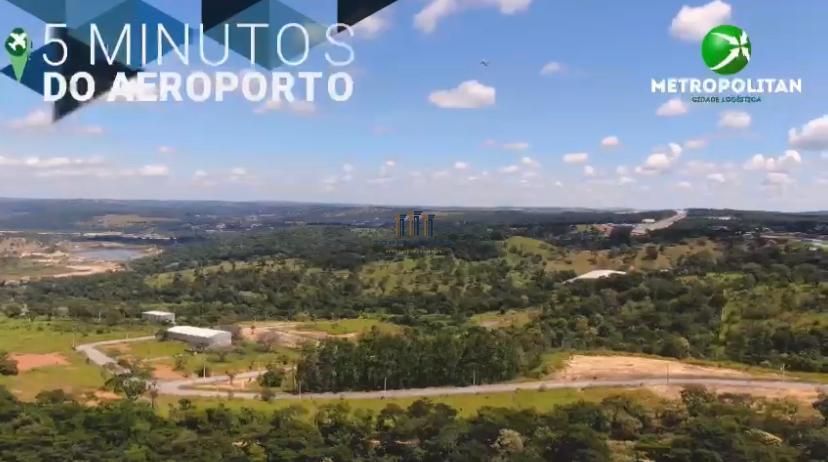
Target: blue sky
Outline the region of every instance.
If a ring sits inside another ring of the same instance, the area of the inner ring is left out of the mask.
[[[828,5],[817,0],[782,3],[765,0],[692,1],[510,0],[402,0],[361,24],[353,41],[357,61],[349,69],[357,83],[352,100],[341,104],[323,98],[313,103],[267,109],[236,96],[222,103],[95,103],[55,125],[49,124],[41,98],[8,79],[0,80],[0,196],[322,201],[391,204],[502,206],[685,207],[700,206],[797,210],[828,209],[828,76],[821,20],[828,12]],[[700,39],[712,25],[734,23],[750,32],[753,60],[738,77],[803,78],[803,95],[768,95],[758,104],[732,106],[696,104],[650,93],[650,78],[717,76],[705,68],[699,53]],[[22,25],[39,41],[44,26],[21,10],[0,1],[0,32]],[[198,22],[198,0],[150,2],[184,21]],[[333,21],[335,0],[300,7],[320,21]],[[314,49],[310,62],[299,70],[324,70],[324,46]],[[243,72],[246,63],[236,60],[221,70]],[[182,65],[170,62],[158,70],[182,70]]]

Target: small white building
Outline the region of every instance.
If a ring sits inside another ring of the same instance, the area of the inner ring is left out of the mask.
[[[171,312],[153,310],[149,311],[142,312],[142,319],[152,322],[168,324],[175,324],[175,314]]]
[[[183,341],[195,347],[199,347],[207,349],[212,348],[230,346],[232,343],[232,334],[228,331],[188,326],[178,326],[167,329],[167,339]]]
[[[622,271],[608,270],[594,270],[576,277],[564,282],[568,283],[578,280],[591,279],[598,279],[608,277],[614,275],[625,275],[626,273]]]

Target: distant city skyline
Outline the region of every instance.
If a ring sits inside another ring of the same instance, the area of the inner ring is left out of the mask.
[[[828,67],[822,59],[822,24],[828,5],[812,0],[785,4],[739,0],[690,1],[508,0],[401,0],[357,26],[355,63],[349,68],[357,84],[351,102],[252,104],[237,98],[222,103],[196,104],[95,103],[56,125],[50,125],[49,108],[35,95],[4,76],[0,81],[4,103],[0,111],[0,197],[279,201],[352,204],[497,207],[682,208],[705,207],[799,211],[828,209]],[[704,34],[717,24],[734,24],[748,31],[753,46],[751,60],[738,78],[802,78],[803,94],[769,95],[757,104],[698,104],[681,95],[651,94],[649,80],[676,77],[719,78],[702,63],[699,45]],[[0,32],[20,27],[30,32],[36,47],[42,44],[43,23],[5,2],[0,2]],[[147,0],[187,22],[198,24],[198,1]],[[333,22],[336,1],[314,3],[288,0],[320,21]],[[308,70],[320,67],[326,46],[312,50]],[[245,61],[237,59],[222,70],[245,72]],[[171,55],[165,70],[183,68]]]

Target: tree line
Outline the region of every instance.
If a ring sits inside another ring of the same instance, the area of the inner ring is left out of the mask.
[[[315,346],[307,347],[297,365],[296,377],[300,391],[331,392],[346,390],[372,390],[414,388],[449,385],[459,386],[502,382],[513,378],[519,373],[537,367],[540,363],[540,351],[531,343],[509,331],[492,331],[477,327],[463,329],[444,329],[435,333],[411,330],[399,335],[384,334],[375,330],[354,342],[342,339],[328,339]]]
[[[544,461],[607,462],[612,460],[778,462],[812,462],[824,459],[828,445],[828,428],[825,424],[828,402],[825,397],[814,403],[815,415],[800,412],[795,404],[730,394],[717,396],[701,388],[685,388],[679,400],[649,408],[627,395],[611,395],[599,402],[573,402],[542,412],[531,409],[485,408],[465,418],[453,407],[420,399],[406,408],[390,403],[377,412],[351,408],[345,402],[322,405],[313,415],[298,405],[264,412],[245,408],[236,411],[222,405],[204,408],[184,399],[170,405],[164,418],[149,405],[140,401],[121,401],[85,406],[59,390],[39,394],[34,402],[20,402],[0,386],[0,460],[14,462],[41,460],[65,462],[118,460],[136,462],[182,461],[387,462],[540,462]]]

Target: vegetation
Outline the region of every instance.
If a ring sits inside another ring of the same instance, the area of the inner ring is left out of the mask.
[[[268,414],[250,409],[233,410],[226,407],[200,408],[183,399],[162,417],[142,402],[124,401],[92,407],[80,405],[61,392],[42,393],[34,403],[22,403],[0,388],[0,459],[65,461],[84,460],[197,460],[201,461],[252,460],[316,461],[320,460],[407,461],[542,461],[601,462],[613,460],[651,460],[659,462],[682,460],[819,461],[828,442],[824,418],[798,412],[796,407],[782,401],[757,400],[738,395],[715,396],[703,389],[694,388],[683,391],[681,400],[650,408],[624,395],[610,396],[597,403],[575,402],[544,411],[487,407],[465,418],[450,406],[421,399],[404,408],[391,403],[377,412],[353,410],[344,402],[325,405],[310,417],[299,407],[280,408]],[[826,398],[814,403],[814,409],[825,414]]]
[[[8,353],[4,351],[0,351],[0,375],[18,375],[18,366],[17,361],[10,357]]]
[[[529,342],[529,349],[524,347],[523,339],[505,331],[491,331],[480,328],[469,328],[455,332],[447,330],[433,334],[429,334],[409,331],[401,335],[386,335],[375,331],[359,339],[356,343],[339,339],[324,340],[319,346],[307,348],[297,366],[297,381],[302,391],[328,392],[353,389],[372,390],[403,388],[416,388],[445,385],[469,385],[500,382],[511,379],[521,372],[537,367],[541,360],[539,352]]]

